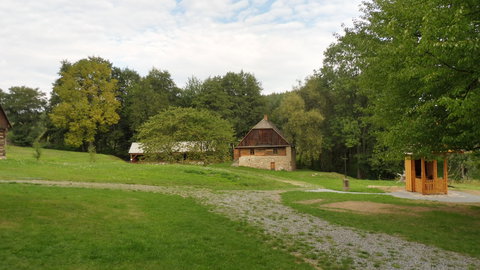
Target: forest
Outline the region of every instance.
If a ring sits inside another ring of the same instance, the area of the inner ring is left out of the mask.
[[[181,113],[180,108],[197,110],[222,123],[231,140],[224,143],[234,146],[266,113],[296,147],[298,167],[326,171],[336,171],[360,178],[379,179],[395,178],[401,172],[405,153],[431,158],[433,154],[451,152],[450,164],[454,178],[480,178],[480,52],[480,2],[472,0],[446,2],[441,0],[421,1],[410,0],[400,1],[375,0],[364,4],[361,17],[350,27],[345,28],[323,54],[323,62],[318,62],[318,69],[288,92],[263,95],[262,83],[249,71],[230,72],[220,75],[213,75],[204,80],[192,76],[184,87],[176,86],[169,71],[153,67],[145,77],[130,68],[115,67],[109,60],[97,56],[87,57],[76,62],[62,61],[49,98],[39,89],[26,86],[12,86],[7,91],[0,90],[0,102],[12,124],[8,139],[11,144],[22,146],[40,145],[46,148],[64,149],[112,154],[126,159],[131,142],[136,141],[149,120],[166,111]]]

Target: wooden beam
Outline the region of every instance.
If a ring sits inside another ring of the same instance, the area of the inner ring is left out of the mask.
[[[444,176],[443,175],[445,188],[444,191],[445,189],[445,194],[448,194],[448,167],[447,156],[445,156],[444,161],[444,165],[443,163],[444,168],[443,172]]]
[[[421,190],[422,194],[426,194],[425,186],[426,182],[426,176],[425,165],[425,161],[423,157],[421,160],[421,181],[422,185],[421,186]]]

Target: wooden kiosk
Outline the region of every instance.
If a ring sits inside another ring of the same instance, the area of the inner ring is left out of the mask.
[[[437,160],[428,161],[423,158],[415,160],[411,155],[407,155],[405,159],[405,172],[406,190],[408,191],[422,193],[423,195],[440,194],[448,194],[448,176],[447,159],[446,155],[440,156]]]

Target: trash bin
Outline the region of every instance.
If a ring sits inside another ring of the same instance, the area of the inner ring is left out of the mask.
[[[344,178],[343,181],[343,190],[345,191],[349,191],[349,180],[346,178]]]

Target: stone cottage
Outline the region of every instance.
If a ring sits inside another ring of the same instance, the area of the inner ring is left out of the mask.
[[[253,127],[234,149],[234,161],[238,166],[242,166],[272,170],[283,170],[290,171],[295,170],[295,151],[294,146],[287,141],[281,132],[273,123],[269,121],[267,116],[265,114],[264,118]]]

